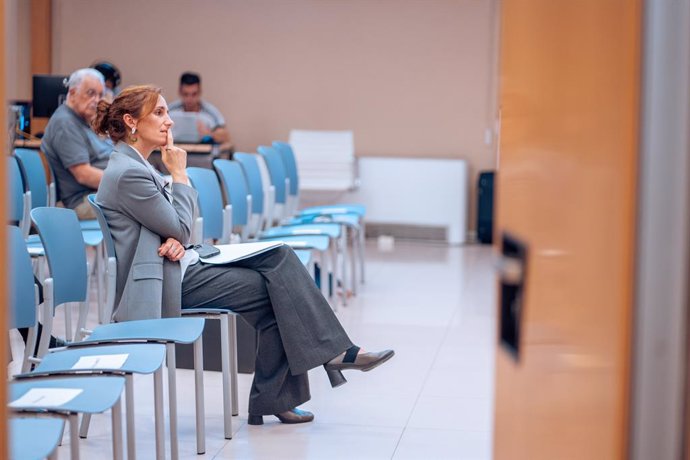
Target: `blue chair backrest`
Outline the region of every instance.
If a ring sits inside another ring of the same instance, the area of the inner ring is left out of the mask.
[[[94,210],[103,236],[106,248],[107,256],[115,258],[116,257],[114,244],[111,233],[101,207],[97,204],[96,199],[96,194],[88,194],[88,200],[91,206]]]
[[[262,214],[264,206],[264,193],[260,170],[257,161],[257,156],[252,154],[237,152],[233,153],[233,159],[240,163],[244,171],[252,198],[252,212],[255,214]]]
[[[10,315],[8,324],[8,328],[34,327],[36,323],[35,292],[34,283],[34,279],[30,255],[27,250],[25,242],[20,229],[15,226],[8,226],[9,256],[10,254],[9,268],[10,266],[9,275],[10,282],[9,286],[10,294]]]
[[[23,202],[24,186],[20,169],[17,160],[14,156],[9,156],[7,162],[9,189],[9,212],[8,219],[10,223],[19,224],[23,217]]]
[[[87,299],[87,273],[86,252],[80,224],[75,213],[72,209],[45,207],[31,210],[31,218],[38,232],[44,248],[54,286],[54,307],[67,302],[81,302]]]
[[[290,180],[290,187],[289,194],[294,196],[298,194],[299,186],[298,170],[296,160],[293,150],[289,143],[278,141],[274,141],[272,145],[278,152],[283,160],[287,174]]]
[[[220,239],[223,235],[223,220],[222,216],[223,206],[222,195],[218,179],[214,171],[209,169],[194,167],[188,167],[187,172],[192,185],[198,192],[198,199],[200,214],[203,219],[203,239]]]
[[[286,194],[285,179],[287,175],[283,161],[279,153],[271,147],[261,146],[256,150],[263,157],[266,163],[269,174],[272,184],[275,188],[275,202],[283,204],[286,202]]]
[[[223,186],[226,196],[226,201],[232,205],[232,221],[233,225],[247,225],[248,210],[247,209],[247,197],[249,194],[249,190],[244,172],[241,165],[236,161],[221,159],[213,160],[213,165]]]
[[[37,150],[27,149],[15,149],[15,155],[18,159],[24,171],[29,191],[31,191],[31,208],[44,207],[48,205],[48,189],[46,179],[46,173],[40,155]]]

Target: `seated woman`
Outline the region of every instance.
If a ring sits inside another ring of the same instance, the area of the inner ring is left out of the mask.
[[[390,350],[374,353],[366,352],[354,346],[306,270],[292,250],[284,246],[229,265],[201,264],[195,251],[184,249],[189,242],[197,196],[186,175],[186,151],[174,146],[166,101],[160,94],[160,89],[152,86],[135,86],[123,90],[111,103],[100,101],[94,127],[98,133],[109,135],[115,146],[97,193],[97,202],[102,208],[114,240],[117,258],[116,309],[114,315],[116,321],[179,316],[181,308],[204,307],[226,308],[239,314],[259,332],[254,378],[249,399],[249,424],[263,424],[263,415],[275,415],[284,423],[301,423],[313,420],[313,414],[296,408],[310,399],[307,371],[323,364],[334,387],[345,382],[340,371],[344,369],[370,370],[391,358],[395,352]],[[167,183],[147,161],[152,151],[160,148],[163,162],[172,175],[172,183]]]

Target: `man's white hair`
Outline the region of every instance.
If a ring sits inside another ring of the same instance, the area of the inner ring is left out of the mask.
[[[90,77],[97,79],[103,85],[105,85],[105,81],[103,75],[99,71],[92,68],[82,68],[72,73],[69,78],[66,82],[66,85],[70,90],[74,88],[78,88],[81,84],[85,78]]]

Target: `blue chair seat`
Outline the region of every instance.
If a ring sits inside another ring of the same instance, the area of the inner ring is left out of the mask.
[[[117,341],[128,341],[137,342],[141,341],[160,342],[172,342],[186,344],[191,344],[202,334],[204,326],[204,318],[165,318],[162,319],[129,321],[104,325],[95,329],[91,335],[83,341],[69,344],[69,347],[98,343],[103,343]]]
[[[364,217],[366,213],[366,207],[359,204],[338,204],[336,205],[330,205],[316,206],[305,208],[299,211],[299,215],[322,214],[356,214],[362,217]]]
[[[38,367],[33,370],[32,374],[80,372],[71,368],[83,357],[88,356],[127,354],[129,355],[121,368],[115,368],[97,367],[86,371],[92,372],[94,370],[129,373],[148,374],[152,373],[161,367],[166,353],[165,345],[152,343],[153,344],[137,344],[91,347],[85,348],[69,348],[58,352],[46,354]]]
[[[99,230],[100,232],[100,225],[97,219],[93,219],[95,220],[83,220],[79,221],[81,229],[84,230]]]
[[[261,234],[261,240],[265,237],[289,236],[298,235],[326,235],[332,238],[337,238],[341,236],[342,230],[339,224],[328,224],[308,224],[292,226],[275,227],[268,229]]]
[[[26,240],[26,246],[29,253],[32,257],[38,257],[45,256],[45,251],[38,235],[34,234],[30,234]]]
[[[185,313],[192,314],[209,314],[213,315],[222,314],[234,314],[231,310],[221,308],[205,307],[197,307],[186,309],[183,306],[182,312],[183,316]]]
[[[303,265],[306,266],[309,264],[312,258],[312,254],[310,250],[295,249],[294,251],[295,253],[298,257]]]
[[[10,458],[14,459],[31,460],[37,460],[46,458],[55,450],[61,438],[64,426],[64,420],[56,418],[18,418],[9,420],[10,446]]]
[[[300,250],[313,249],[320,251],[326,251],[329,249],[330,239],[327,235],[320,235],[292,235],[269,237],[261,237],[261,241],[282,241],[293,248],[293,250],[302,249]]]
[[[32,379],[10,382],[8,390],[10,403],[21,397],[32,389],[41,388],[66,389],[76,389],[83,390],[74,399],[58,406],[45,406],[41,407],[23,406],[12,406],[14,410],[34,412],[59,411],[65,413],[86,413],[90,414],[101,413],[109,409],[117,402],[123,390],[125,381],[123,377],[115,376],[80,376],[72,378],[60,378]]]
[[[360,217],[358,214],[350,213],[344,214],[313,214],[301,215],[282,222],[283,225],[299,225],[311,223],[329,223],[333,222],[358,228],[360,224]]]
[[[78,414],[96,414],[111,409],[113,446],[113,457],[121,458],[122,440],[120,399],[125,383],[125,378],[121,376],[80,376],[76,377],[61,377],[35,378],[11,382],[8,386],[8,398],[11,411],[29,413],[54,413],[64,417],[68,417],[70,426],[70,449],[72,453],[72,458],[79,458],[78,425],[77,418]],[[80,392],[70,400],[61,404],[44,404],[40,405],[30,404],[22,405],[18,404],[20,398],[35,389],[65,389],[79,390]]]
[[[83,230],[82,235],[84,242],[87,246],[96,246],[100,245],[103,240],[103,233],[99,230]]]

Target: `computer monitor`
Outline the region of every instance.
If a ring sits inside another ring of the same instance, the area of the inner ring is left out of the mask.
[[[34,117],[50,117],[55,111],[65,100],[67,95],[68,89],[65,84],[66,76],[54,75],[33,75],[33,113]]]

